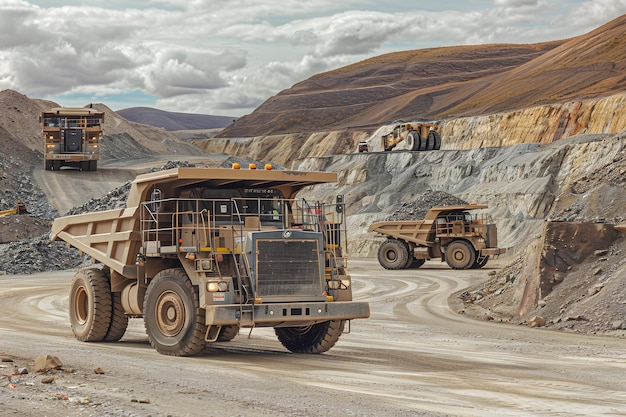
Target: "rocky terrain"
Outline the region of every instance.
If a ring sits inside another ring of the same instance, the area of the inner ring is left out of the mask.
[[[391,99],[373,94],[371,109],[353,118],[360,121],[343,129],[307,131],[305,124],[298,132],[279,135],[270,129],[256,136],[201,139],[188,134],[183,138],[172,132],[127,121],[100,103],[93,106],[106,112],[105,137],[102,144],[104,166],[141,165],[160,167],[163,159],[184,156],[226,166],[233,161],[272,162],[276,168],[334,171],[339,172],[339,184],[305,191],[305,196],[327,200],[339,192],[346,197],[350,235],[349,256],[374,256],[380,239],[365,232],[372,221],[418,216],[432,206],[467,201],[490,205],[488,211],[498,225],[500,246],[509,248],[501,263],[505,267],[487,281],[464,291],[451,301],[459,312],[493,320],[587,332],[624,333],[623,316],[626,297],[623,234],[615,231],[613,225],[626,222],[626,117],[623,111],[625,96],[622,92],[623,48],[620,43],[626,19],[621,18],[580,38],[531,46],[479,48],[445,48],[439,52],[464,62],[452,89],[450,83],[454,78],[439,76],[422,80],[431,86],[448,86],[430,95],[431,109],[461,108],[467,100],[449,101],[470,84],[483,86],[495,112],[443,119],[440,124],[443,142],[440,152],[379,152],[381,133],[391,126],[376,121],[407,114],[415,116],[419,107],[403,106],[407,113],[382,112],[378,118],[367,117],[368,112],[388,107]],[[3,255],[0,270],[19,273],[71,268],[88,261],[63,245],[46,240],[50,222],[59,215],[33,178],[33,171],[41,169],[37,115],[43,109],[57,104],[27,97],[13,90],[0,91],[0,143],[7,151],[0,156],[0,211],[13,207],[18,198],[26,204],[29,214],[0,217]],[[268,114],[254,126],[273,125],[283,99],[331,92],[342,76],[374,67],[405,68],[393,77],[407,82],[405,63],[434,60],[438,53],[430,50],[393,57],[378,57],[370,62],[315,77],[269,100],[279,107],[263,106],[257,112]],[[497,96],[486,87],[496,76],[513,86],[541,82],[540,74],[555,71],[573,86],[568,94],[553,95],[563,84],[546,84],[543,97],[535,89],[526,102],[514,94]],[[73,210],[69,214],[122,206],[128,183]],[[406,103],[423,101],[425,85],[412,89]],[[595,65],[591,55],[575,57],[592,44],[599,51]],[[371,153],[355,153],[357,142],[368,141]],[[356,97],[338,93],[327,103],[334,104]],[[589,67],[585,85],[575,74],[581,66]],[[235,126],[245,126],[259,114],[236,121]],[[283,122],[289,124],[289,115],[281,114]],[[232,127],[220,136],[238,132]],[[379,74],[368,81],[387,79]],[[422,79],[425,72],[417,71],[415,77]],[[606,82],[596,83],[601,75]]]

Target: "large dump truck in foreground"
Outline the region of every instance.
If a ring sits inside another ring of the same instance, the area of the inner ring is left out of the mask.
[[[400,221],[385,221],[373,223],[369,228],[368,232],[375,232],[388,238],[379,246],[378,259],[381,266],[391,270],[420,267],[429,259],[439,258],[447,263],[451,268],[458,269],[481,268],[487,264],[490,256],[505,253],[506,249],[497,247],[497,227],[487,214],[472,214],[471,211],[485,209],[487,205],[466,205],[433,207],[426,214],[424,220]]]
[[[295,197],[297,192],[307,186],[336,182],[337,173],[277,171],[269,169],[176,168],[137,176],[132,184],[125,208],[57,218],[53,223],[51,239],[60,239],[94,258],[103,267],[82,269],[76,273],[71,285],[69,303],[70,323],[76,338],[82,341],[118,341],[124,334],[130,317],[142,317],[151,344],[160,353],[177,356],[194,355],[212,342],[229,341],[237,335],[240,328],[272,327],[283,346],[294,353],[320,353],[332,348],[352,319],[369,317],[369,304],[352,301],[352,288],[345,255],[346,236],[342,195],[330,203],[309,202]]]

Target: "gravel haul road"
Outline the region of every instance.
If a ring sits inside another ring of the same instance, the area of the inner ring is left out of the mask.
[[[491,265],[482,270],[449,270],[444,263],[428,261],[420,270],[384,271],[375,259],[351,259],[350,266],[356,300],[369,300],[372,318],[352,321],[350,333],[343,335],[335,347],[324,355],[292,355],[281,346],[271,329],[244,330],[231,342],[213,344],[198,356],[187,358],[162,356],[150,347],[141,319],[133,319],[121,343],[81,343],[72,337],[67,315],[68,293],[73,271],[0,277],[0,415],[69,416],[317,416],[337,415],[356,416],[611,416],[626,415],[626,352],[623,339],[590,336],[474,320],[451,311],[446,300],[453,293],[487,278]],[[39,355],[56,356],[62,363],[60,369],[37,373],[32,366]]]

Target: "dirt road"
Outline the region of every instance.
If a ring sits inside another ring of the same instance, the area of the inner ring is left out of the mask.
[[[15,361],[0,363],[0,415],[85,416],[89,415],[156,416],[236,415],[241,416],[319,416],[336,415],[359,416],[455,415],[464,416],[609,416],[626,415],[626,352],[623,339],[585,336],[474,320],[454,314],[446,303],[449,294],[486,277],[489,270],[452,271],[437,261],[414,271],[384,271],[374,259],[355,259],[350,262],[356,299],[370,301],[372,314],[370,319],[352,321],[351,334],[344,334],[335,347],[323,355],[299,355],[286,352],[269,328],[240,333],[232,342],[211,345],[204,354],[191,358],[169,357],[157,354],[149,345],[141,319],[133,319],[121,343],[80,343],[72,337],[67,318],[68,287],[73,272],[0,277],[0,355]],[[47,385],[41,382],[46,375],[32,373],[20,376],[9,376],[14,367],[32,368],[34,358],[42,354],[56,355],[63,363],[63,370],[53,373],[55,380]],[[93,372],[100,367],[104,374]]]
[[[99,167],[98,171],[61,170],[53,172],[40,169],[33,170],[33,176],[38,185],[47,196],[50,203],[61,215],[66,214],[73,207],[82,205],[91,199],[101,197],[113,189],[123,184],[130,179],[134,179],[137,174],[135,169],[127,169]]]

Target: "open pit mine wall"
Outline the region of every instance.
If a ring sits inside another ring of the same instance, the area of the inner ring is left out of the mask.
[[[200,145],[205,152],[224,153],[272,163],[294,169],[337,171],[340,179],[338,186],[319,186],[310,197],[322,200],[338,193],[345,194],[350,234],[349,256],[375,256],[380,239],[365,231],[371,222],[384,219],[400,206],[429,190],[446,192],[464,199],[490,205],[488,210],[499,227],[499,246],[510,248],[509,253],[515,253],[541,237],[543,221],[568,210],[575,201],[565,193],[574,183],[610,166],[616,157],[625,151],[626,133],[610,134],[626,131],[625,94],[594,101],[545,106],[503,114],[453,120],[442,124],[443,150],[426,152],[407,152],[355,153],[357,141],[366,140],[377,143],[378,135],[364,132],[329,132],[249,138],[224,138],[207,140]],[[598,190],[592,187],[577,194],[575,198],[602,201]],[[603,193],[624,194],[624,186],[602,189]],[[617,213],[603,213],[608,218]],[[568,135],[582,135],[566,139]]]
[[[616,156],[625,151],[626,134],[582,140],[565,140],[549,146],[526,144],[500,148],[487,148],[467,150],[446,150],[431,152],[393,152],[369,154],[334,155],[326,157],[304,159],[295,165],[296,169],[336,171],[340,173],[338,187],[322,186],[308,192],[321,200],[339,192],[345,195],[351,241],[348,252],[354,256],[375,256],[379,241],[365,231],[372,222],[384,219],[400,207],[403,202],[410,202],[426,191],[443,191],[466,200],[489,205],[488,212],[496,222],[499,232],[499,246],[510,248],[511,253],[516,253],[542,234],[544,221],[567,211],[569,206],[562,202],[563,195],[572,183],[610,165]],[[599,200],[597,192],[607,192],[606,187],[599,191],[593,186],[576,197],[593,201]],[[619,201],[624,201],[625,187],[615,187],[611,192],[615,195],[620,192]],[[605,216],[619,216],[620,213],[605,212]],[[622,213],[625,207],[621,206],[613,209]]]
[[[626,105],[626,94],[618,94],[599,99],[594,99],[539,106],[503,113],[496,113],[488,115],[454,119],[441,122],[442,149],[470,149],[480,147],[509,146],[521,143],[538,143],[547,144],[572,136],[584,134],[611,134],[626,131],[626,114],[623,110]]]

